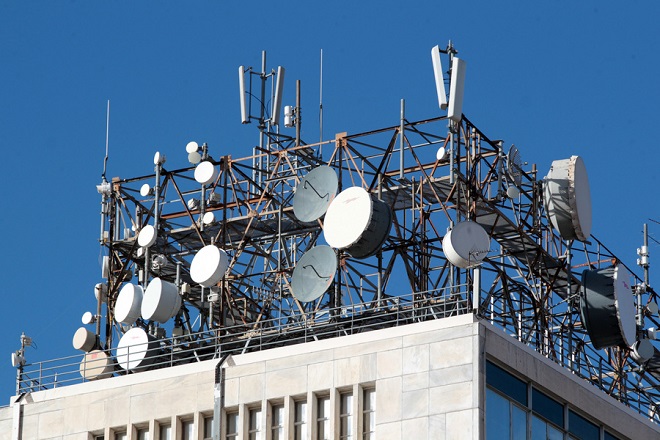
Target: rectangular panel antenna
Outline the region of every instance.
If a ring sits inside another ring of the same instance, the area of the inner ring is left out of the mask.
[[[281,66],[278,66],[277,73],[277,80],[274,99],[273,104],[271,116],[271,125],[279,125],[280,113],[282,98],[285,69]]]
[[[448,117],[457,123],[461,121],[462,115],[463,98],[466,67],[466,61],[453,56],[450,89],[450,93],[448,109]]]
[[[445,87],[444,82],[443,72],[441,60],[440,55],[440,49],[437,45],[431,49],[432,60],[435,80],[436,87],[438,98],[439,108],[443,110],[447,109],[447,100]]]
[[[249,117],[247,110],[246,99],[245,83],[244,76],[244,66],[239,66],[238,70],[239,76],[240,101],[241,113],[241,120],[242,124],[246,124],[250,122]]]

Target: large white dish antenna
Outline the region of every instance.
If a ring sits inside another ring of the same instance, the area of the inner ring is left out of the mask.
[[[560,234],[563,239],[568,240],[576,239],[582,241],[588,241],[592,225],[592,213],[589,182],[584,162],[579,156],[573,156],[568,159],[553,161],[549,172],[543,181],[545,206],[549,219],[553,226]]]
[[[329,246],[321,245],[308,250],[301,258],[298,262],[293,272],[291,283],[292,291],[295,298],[302,302],[310,302],[316,300],[325,293],[332,282],[334,276],[337,269],[337,257],[333,249]]]
[[[139,246],[144,247],[150,247],[156,242],[157,238],[157,233],[155,228],[151,225],[145,225],[141,230],[138,235],[138,242]]]
[[[293,201],[293,208],[294,214],[301,222],[312,222],[323,216],[334,199],[338,188],[338,179],[336,173],[331,167],[325,166],[320,166],[310,171],[301,181],[297,186]]]
[[[116,322],[132,325],[140,316],[140,312],[144,294],[143,289],[141,286],[128,283],[124,285],[118,294],[114,310]]]
[[[456,224],[451,231],[446,234],[442,241],[442,245],[443,251],[448,260],[454,265],[461,268],[465,268],[474,267],[480,265],[488,253],[490,245],[490,238],[482,226],[475,222],[471,221],[464,221]]]
[[[145,369],[154,362],[158,352],[158,341],[152,336],[147,333],[142,328],[136,327],[126,332],[121,338],[116,349],[116,360],[120,367],[128,371],[139,371]]]
[[[224,276],[229,264],[229,259],[225,251],[213,245],[207,245],[197,252],[191,263],[190,270],[190,274],[193,281],[205,287],[211,287],[217,284]]]
[[[218,175],[218,171],[212,162],[208,161],[201,161],[196,167],[194,173],[195,180],[199,183],[203,185],[208,185],[214,182]]]
[[[75,349],[80,350],[85,352],[89,352],[95,348],[96,344],[96,334],[84,327],[80,327],[74,334],[72,344]]]
[[[373,197],[364,189],[360,187],[351,187],[341,192],[332,202],[328,208],[325,218],[324,227],[324,235],[327,243],[334,248],[344,250],[356,258],[365,258],[374,254],[378,251],[388,235],[392,220],[392,214],[387,204]]]
[[[582,275],[582,288],[580,294],[580,312],[582,321],[595,348],[599,349],[614,346],[625,348],[632,346],[636,340],[636,312],[630,278],[630,274],[624,265],[619,264],[608,268],[592,270],[585,270]]]
[[[149,284],[147,288],[142,301],[141,310],[142,317],[147,320],[152,320],[164,323],[176,315],[181,306],[181,298],[176,285],[158,278],[154,278]]]
[[[79,368],[80,375],[87,380],[94,380],[112,377],[113,366],[112,361],[108,354],[101,350],[94,350],[85,354]]]

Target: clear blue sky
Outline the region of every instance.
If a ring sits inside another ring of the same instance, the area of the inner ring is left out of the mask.
[[[95,187],[100,182],[105,145],[105,101],[112,100],[108,176],[130,177],[152,173],[154,151],[165,152],[169,162],[187,166],[184,145],[191,140],[208,143],[212,151],[246,157],[258,139],[255,127],[240,125],[236,69],[240,65],[260,67],[262,50],[268,51],[268,67],[286,66],[285,103],[293,104],[295,79],[302,80],[303,138],[318,139],[319,50],[324,50],[324,138],[332,138],[336,132],[356,133],[398,124],[400,98],[405,98],[409,121],[439,116],[429,53],[432,46],[452,40],[467,64],[464,112],[487,136],[518,145],[524,160],[536,164],[544,176],[553,160],[580,154],[585,161],[591,184],[594,219],[593,233],[632,267],[642,239],[642,225],[649,218],[660,220],[656,172],[660,156],[656,130],[660,114],[659,2],[653,1],[628,2],[426,1],[325,1],[253,2],[207,1],[182,2],[0,1],[0,166],[2,254],[1,258],[3,336],[0,340],[0,404],[6,404],[14,389],[15,369],[10,366],[10,353],[18,347],[22,330],[39,345],[26,351],[29,362],[76,354],[70,343],[83,312],[94,308],[93,285],[101,280],[98,243],[100,199]],[[654,274],[658,245],[651,245],[652,283]],[[650,223],[650,232],[660,239],[660,224]]]

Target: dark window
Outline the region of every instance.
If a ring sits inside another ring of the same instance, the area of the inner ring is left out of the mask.
[[[503,369],[488,361],[486,363],[486,378],[487,384],[514,399],[523,405],[527,407],[527,387],[526,383],[512,375]]]
[[[532,410],[556,425],[563,428],[564,423],[563,406],[558,402],[538,390],[533,388],[532,391]]]
[[[573,411],[569,409],[569,433],[576,436],[582,440],[599,440],[599,428],[595,425]]]
[[[610,432],[605,431],[604,434],[604,440],[620,440],[619,438],[614,435],[609,433]]]

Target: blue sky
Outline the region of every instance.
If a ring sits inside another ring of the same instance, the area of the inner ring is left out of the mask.
[[[61,2],[0,0],[0,166],[2,253],[2,306],[0,312],[5,334],[0,340],[0,404],[6,404],[14,389],[15,370],[10,366],[10,353],[17,348],[22,330],[34,339],[38,348],[27,349],[29,362],[76,354],[70,343],[83,312],[94,307],[93,285],[101,280],[98,239],[100,200],[95,187],[100,182],[105,148],[106,100],[111,99],[109,176],[132,177],[151,173],[154,151],[166,153],[169,162],[187,166],[184,148],[188,141],[206,142],[217,155],[247,156],[258,139],[255,126],[241,126],[236,75],[238,65],[261,67],[261,50],[268,52],[268,68],[287,67],[284,103],[293,104],[295,79],[302,80],[303,138],[318,140],[319,52],[324,52],[324,138],[329,139],[337,132],[356,133],[398,124],[400,98],[406,98],[406,118],[416,120],[439,116],[429,52],[432,46],[452,40],[468,67],[463,111],[488,137],[516,144],[526,162],[535,163],[544,176],[553,160],[580,154],[584,159],[590,178],[594,220],[592,233],[632,267],[642,239],[642,223],[660,218],[656,188],[659,147],[655,134],[660,98],[657,21],[660,17],[658,2],[541,2],[420,1],[411,6],[396,1],[182,2]],[[660,239],[660,224],[649,223],[650,232]],[[657,245],[651,245],[652,282]]]

